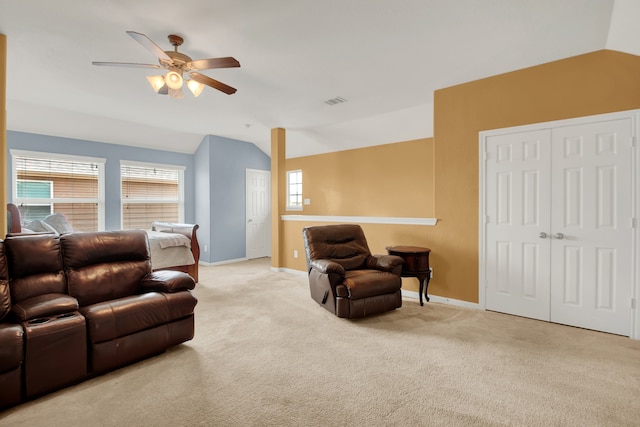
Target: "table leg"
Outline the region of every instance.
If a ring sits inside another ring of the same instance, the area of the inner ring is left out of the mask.
[[[431,275],[430,271],[429,273],[428,272],[425,279],[424,294],[426,301],[429,302],[430,300],[427,293],[428,293],[428,286],[430,281]]]
[[[423,288],[424,290],[424,294],[426,298],[427,295],[425,287],[425,281],[427,280],[428,276],[429,275],[419,275],[417,277],[419,281],[419,295],[420,305],[423,306]],[[427,301],[429,301],[428,297],[427,296]]]

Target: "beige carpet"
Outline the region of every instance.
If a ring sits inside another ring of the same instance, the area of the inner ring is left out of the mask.
[[[459,426],[506,425],[533,426],[638,426],[640,422],[640,342],[617,336],[494,313],[430,303],[421,308],[415,299],[406,299],[401,309],[376,317],[355,321],[336,318],[309,298],[306,276],[270,271],[268,259],[201,268],[201,281],[197,288],[196,338],[163,354],[0,413],[0,426]]]

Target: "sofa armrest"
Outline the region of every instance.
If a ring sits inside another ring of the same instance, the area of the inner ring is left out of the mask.
[[[345,272],[344,267],[340,264],[336,262],[326,259],[319,259],[310,261],[310,268],[316,270],[321,273],[326,274],[331,274],[331,273],[340,275],[344,276]]]
[[[195,288],[195,280],[188,274],[183,272],[170,270],[158,270],[150,273],[142,280],[141,287],[142,292],[149,292],[153,291],[162,292],[173,293],[185,290],[191,290]]]
[[[21,321],[26,321],[38,318],[73,312],[79,309],[78,301],[75,298],[65,294],[51,293],[28,298],[18,303],[14,304],[12,310],[14,315]]]
[[[367,259],[367,267],[370,268],[396,273],[396,269],[398,275],[400,275],[401,269],[402,264],[404,263],[404,259],[402,257],[394,255],[373,255]]]

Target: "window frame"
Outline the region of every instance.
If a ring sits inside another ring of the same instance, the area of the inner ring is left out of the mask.
[[[58,153],[10,149],[12,173],[11,172],[12,203],[19,205],[49,205],[53,206],[56,203],[97,203],[97,219],[98,231],[105,231],[105,168],[106,158],[101,158]],[[18,178],[17,157],[26,157],[45,160],[61,161],[96,164],[97,168],[98,192],[97,198],[77,197],[61,197],[57,198],[53,196],[53,182],[51,188],[52,196],[49,198],[31,198],[19,197],[18,192]]]
[[[178,223],[184,223],[185,219],[185,176],[186,166],[173,164],[164,164],[148,162],[143,162],[127,160],[120,160],[119,179],[120,203],[120,213],[121,217],[120,226],[122,230],[124,227],[124,208],[125,204],[147,204],[174,203],[173,201],[164,199],[129,199],[125,200],[123,197],[123,167],[134,167],[141,168],[173,170],[178,172],[178,199],[174,202],[178,204]],[[151,222],[148,227],[151,228]]]
[[[286,172],[287,181],[286,184],[286,210],[293,211],[303,211],[303,188],[302,169],[297,169],[295,170],[291,170]],[[299,182],[291,183],[291,178],[293,174],[299,174]],[[299,204],[294,205],[290,203],[292,196],[299,197]],[[297,185],[299,192],[293,193],[291,191],[292,185]]]

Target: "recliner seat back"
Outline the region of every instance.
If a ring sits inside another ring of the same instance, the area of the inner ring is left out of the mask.
[[[13,304],[19,303],[30,298],[48,294],[66,294],[67,290],[60,243],[58,237],[52,234],[44,234],[40,235],[10,236],[5,239],[5,247],[8,270],[10,278],[10,288]]]
[[[341,265],[346,270],[352,270],[365,268],[366,261],[371,255],[364,233],[361,227],[357,225],[347,224],[341,224],[329,227],[306,227],[303,234],[305,241],[305,251],[307,259],[307,265],[309,266],[311,260],[320,259],[329,259]]]
[[[141,230],[130,230],[126,231],[113,231],[90,233],[73,233],[62,235],[60,239],[62,246],[65,270],[70,294],[77,299],[81,307],[86,306],[100,302],[113,300],[138,293],[142,279],[151,272],[151,263],[146,233]]]

